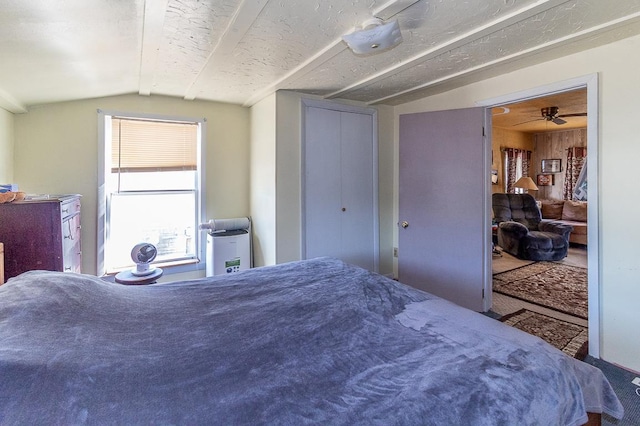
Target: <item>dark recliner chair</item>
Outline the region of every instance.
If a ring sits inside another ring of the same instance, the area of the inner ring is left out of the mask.
[[[533,197],[528,194],[516,194],[494,193],[492,197],[492,204],[494,215],[494,220],[498,225],[497,233],[499,246],[505,251],[521,259],[537,261],[555,261],[563,259],[567,256],[569,245],[569,235],[573,230],[573,226],[555,222],[541,222],[541,213]]]

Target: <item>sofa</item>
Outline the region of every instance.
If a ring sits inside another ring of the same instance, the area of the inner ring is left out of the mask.
[[[538,200],[540,204],[540,208],[542,216],[542,222],[558,222],[572,226],[573,230],[569,237],[569,241],[576,244],[587,245],[587,201],[553,200]]]
[[[542,222],[541,213],[534,198],[530,194],[493,193],[492,198],[492,207],[494,215],[494,223],[498,225],[497,230],[498,243],[504,251],[520,259],[539,261],[556,261],[561,260],[567,256],[569,245],[569,236],[572,230],[572,226],[554,221]]]

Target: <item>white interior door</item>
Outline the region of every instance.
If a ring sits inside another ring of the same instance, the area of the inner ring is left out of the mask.
[[[342,232],[342,216],[341,207],[342,201],[341,174],[342,176],[340,157],[341,143],[340,112],[321,108],[308,108],[305,121],[304,202],[305,227],[304,232],[305,242],[304,246],[307,259],[323,256],[342,258],[341,238]]]
[[[485,311],[483,300],[485,284],[490,277],[485,255],[490,246],[487,206],[489,170],[483,133],[484,117],[484,108],[467,109],[400,115],[399,164],[399,239],[398,272],[400,281],[439,296],[476,311]]]
[[[374,219],[375,210],[374,199],[374,174],[372,168],[374,163],[373,124],[373,117],[368,114],[341,112],[341,150],[342,196],[340,209],[342,216],[342,244],[343,258],[350,263],[355,264],[371,271],[375,271],[375,249],[377,241],[376,226]]]
[[[372,271],[378,271],[377,172],[375,117],[372,109],[361,109],[348,106],[323,103],[319,106],[305,106],[303,181],[303,258],[312,258],[322,256],[331,256]]]

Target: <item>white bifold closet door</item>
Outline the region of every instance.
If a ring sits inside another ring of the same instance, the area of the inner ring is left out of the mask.
[[[344,111],[318,107],[306,106],[305,113],[304,169],[303,238],[303,257],[309,259],[321,256],[331,256],[376,272],[378,263],[377,198],[377,164],[375,128],[375,114]]]

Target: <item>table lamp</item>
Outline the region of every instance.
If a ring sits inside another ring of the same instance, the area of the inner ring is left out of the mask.
[[[514,185],[515,188],[520,188],[524,190],[523,192],[526,193],[530,190],[538,190],[538,188],[532,179],[533,178],[526,176],[528,177],[521,177]]]

